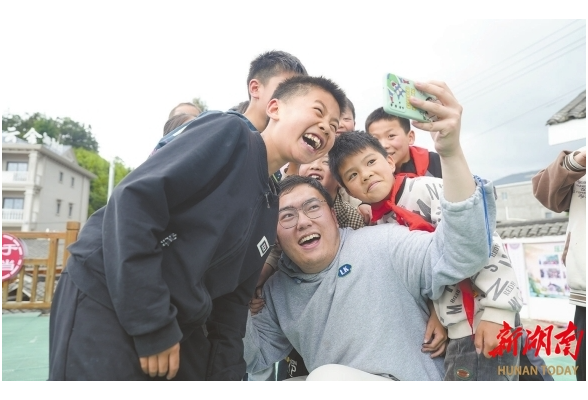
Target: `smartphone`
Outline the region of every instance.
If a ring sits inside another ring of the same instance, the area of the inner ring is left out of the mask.
[[[410,104],[409,97],[413,96],[424,101],[437,101],[436,97],[432,95],[416,89],[414,85],[414,81],[394,74],[388,73],[384,77],[384,101],[383,108],[385,112],[392,115],[422,122],[433,122],[437,120],[436,116],[430,114],[426,111],[415,107]]]

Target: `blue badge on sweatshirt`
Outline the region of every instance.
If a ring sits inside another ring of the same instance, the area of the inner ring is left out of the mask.
[[[343,277],[349,274],[351,271],[352,266],[348,264],[344,264],[346,265],[341,266],[338,271],[338,275],[339,277]]]

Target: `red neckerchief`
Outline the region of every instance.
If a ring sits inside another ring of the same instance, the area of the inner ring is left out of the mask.
[[[394,212],[398,223],[407,227],[411,230],[417,230],[431,232],[435,230],[434,226],[426,221],[421,215],[396,205],[395,202],[398,192],[402,186],[405,178],[410,177],[410,178],[419,176],[412,173],[400,173],[395,176],[395,181],[391,192],[388,199],[380,203],[378,206],[372,205],[372,222],[376,222],[389,212]],[[474,312],[474,298],[473,291],[469,278],[458,282],[458,287],[462,293],[463,304],[467,319],[473,334]],[[416,154],[419,162],[417,164],[417,158],[413,158],[418,173],[424,168],[425,173],[428,167],[428,150],[410,146],[411,157]],[[423,153],[426,154],[426,163],[423,163]]]
[[[426,176],[427,171],[429,166],[429,151],[424,148],[416,146],[409,146],[410,156],[414,163],[416,172],[416,176]]]
[[[399,224],[409,227],[410,230],[418,230],[432,232],[435,230],[434,226],[426,221],[418,214],[396,205],[394,200],[406,177],[415,177],[415,174],[401,173],[394,178],[396,178],[389,198],[378,205],[372,205],[372,222],[375,222],[391,211],[395,212],[396,219]]]

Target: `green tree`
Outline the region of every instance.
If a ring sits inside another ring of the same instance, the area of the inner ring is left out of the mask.
[[[18,115],[3,115],[2,118],[2,132],[7,131],[13,127],[20,126],[24,123],[23,122],[22,118]]]
[[[194,99],[193,97],[192,103],[199,107],[202,113],[203,112],[208,110],[208,108],[207,103],[199,97],[195,97]]]
[[[14,129],[19,132],[18,136],[22,138],[32,127],[41,134],[46,133],[49,137],[54,138],[61,144],[72,146],[79,165],[97,176],[90,184],[89,215],[105,205],[107,201],[109,167],[110,163],[98,154],[98,143],[92,134],[90,125],[86,126],[67,117],[63,118],[49,118],[39,112],[23,117],[19,115],[2,115],[2,130],[6,131]],[[121,159],[116,158],[115,163],[115,174],[114,185],[118,184],[132,169],[125,166]],[[42,139],[38,139],[39,144]]]
[[[71,146],[75,148],[83,148],[92,151],[97,152],[99,146],[91,131],[91,125],[86,126],[67,117],[54,119],[47,117],[43,114],[39,113],[35,113],[31,115],[27,114],[24,118],[18,115],[3,115],[2,120],[2,130],[6,131],[12,128],[18,131],[21,138],[32,128],[41,134],[45,133],[50,137],[55,139],[62,144]]]
[[[74,149],[77,159],[80,166],[95,174],[97,178],[93,179],[90,184],[90,195],[88,211],[89,216],[107,203],[109,172],[110,162],[101,157],[96,153],[83,148]],[[121,159],[117,158],[115,161],[115,172],[114,185],[116,186],[132,169],[125,166]]]

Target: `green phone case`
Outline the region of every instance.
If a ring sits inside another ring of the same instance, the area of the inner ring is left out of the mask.
[[[421,91],[415,88],[414,81],[389,73],[384,75],[384,103],[383,108],[386,113],[397,116],[421,122],[433,122],[437,120],[436,116],[432,115],[425,111],[414,107],[409,103],[409,98],[413,96],[424,101],[436,101],[436,97],[427,93]]]

